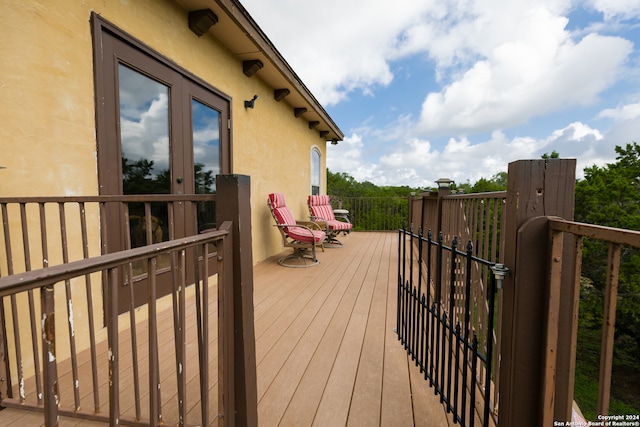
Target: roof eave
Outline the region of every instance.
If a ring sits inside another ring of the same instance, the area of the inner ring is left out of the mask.
[[[302,117],[310,123],[309,127],[318,132],[320,138],[330,141],[341,141],[344,137],[342,132],[319,102],[272,43],[238,0],[176,0],[188,11],[206,9],[211,9],[219,18],[218,23],[209,29],[208,34],[219,40],[233,54],[242,61],[257,59],[262,62],[263,66],[256,75],[274,89],[289,89],[290,93],[282,102],[288,103],[292,108],[292,115],[297,111],[296,117]]]

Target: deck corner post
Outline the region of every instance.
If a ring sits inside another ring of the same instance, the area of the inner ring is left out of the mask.
[[[235,392],[233,408],[236,426],[257,426],[257,382],[253,301],[253,271],[250,194],[250,176],[233,174],[231,175],[217,175],[216,180],[217,191],[216,220],[217,224],[221,224],[225,221],[233,221],[233,270],[234,290],[233,294],[234,320],[227,330],[234,334],[234,372]]]
[[[547,217],[554,216],[573,220],[576,159],[542,159],[538,160],[520,160],[509,164],[507,190],[504,263],[511,271],[503,286],[503,300],[501,340],[500,395],[498,426],[540,426],[542,410],[542,389],[547,381],[554,381],[554,418],[560,421],[570,421],[570,415],[573,381],[569,372],[570,345],[560,345],[557,356],[557,374],[555,379],[544,379],[545,324],[548,310],[549,280],[548,266],[550,249]],[[570,255],[575,245],[565,244],[563,253],[562,304],[569,303],[573,299],[564,297],[572,288],[575,258]],[[562,305],[560,309],[558,341],[563,342],[570,339],[571,330],[562,314],[573,312]]]

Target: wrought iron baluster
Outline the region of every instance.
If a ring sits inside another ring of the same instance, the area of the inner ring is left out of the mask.
[[[457,250],[457,246],[458,242],[457,237],[454,237],[451,249],[450,279],[449,310],[449,347],[447,375],[449,379],[447,382],[447,396],[451,396],[451,382],[450,380],[452,371],[453,335],[454,314],[455,304],[455,294],[456,272]]]

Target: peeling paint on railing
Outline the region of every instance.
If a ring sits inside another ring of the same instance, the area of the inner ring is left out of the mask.
[[[71,336],[74,337],[75,335],[74,319],[73,315],[73,311],[72,300],[70,299],[68,300],[68,304],[69,318],[68,316],[70,330]]]

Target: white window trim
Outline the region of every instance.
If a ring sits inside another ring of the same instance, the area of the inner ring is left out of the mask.
[[[310,152],[310,194],[313,194],[314,180],[317,177],[314,177],[314,153],[317,153],[318,168],[317,172],[319,181],[318,186],[318,194],[322,194],[322,184],[323,186],[322,179],[322,153],[320,149],[317,145],[312,145]]]

